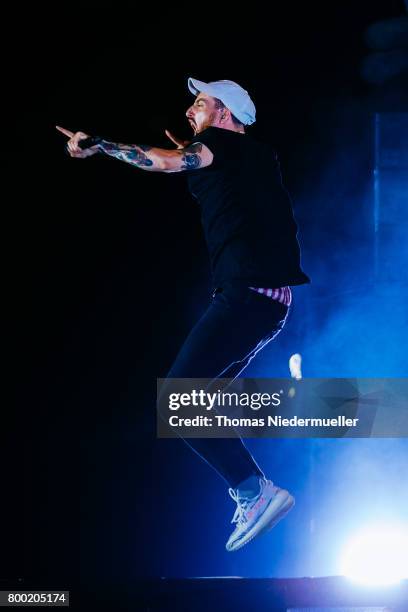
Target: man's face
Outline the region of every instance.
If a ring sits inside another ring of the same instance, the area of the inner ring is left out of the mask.
[[[199,133],[216,122],[220,110],[216,108],[214,98],[204,93],[200,92],[196,98],[192,106],[187,110],[186,115],[195,135]]]

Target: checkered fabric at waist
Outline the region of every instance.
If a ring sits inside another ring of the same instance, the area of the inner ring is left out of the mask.
[[[286,286],[287,287],[273,288],[267,288],[251,287],[249,288],[272,299],[276,300],[281,303],[289,307],[291,303],[292,299],[292,293],[290,287]]]

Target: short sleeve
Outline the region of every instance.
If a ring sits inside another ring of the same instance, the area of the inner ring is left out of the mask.
[[[213,128],[208,128],[201,133],[198,134],[192,139],[191,144],[200,143],[208,147],[213,155],[213,165],[225,162],[229,159],[228,150],[230,143],[226,141],[225,135],[218,133],[222,130],[217,130]]]

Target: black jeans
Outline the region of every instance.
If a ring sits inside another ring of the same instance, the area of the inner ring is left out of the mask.
[[[229,283],[214,291],[211,304],[189,334],[178,354],[166,378],[235,378],[241,374],[254,356],[260,350],[279,333],[285,323],[288,311],[288,307],[264,295],[259,294],[245,286]],[[233,489],[249,476],[256,474],[262,477],[263,473],[241,440],[238,436],[234,438],[192,438],[183,440],[217,471]]]

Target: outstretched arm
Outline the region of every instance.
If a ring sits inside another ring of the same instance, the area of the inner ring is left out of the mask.
[[[213,160],[213,155],[207,147],[200,143],[184,143],[176,139],[166,131],[169,138],[179,145],[177,149],[171,150],[144,145],[129,145],[110,142],[103,140],[98,144],[88,149],[81,149],[78,144],[80,140],[87,138],[87,134],[80,132],[74,133],[58,126],[58,130],[70,138],[66,146],[71,157],[78,158],[85,158],[98,152],[102,152],[144,170],[169,173],[202,168],[210,165]]]
[[[204,145],[200,143],[191,144],[179,149],[171,150],[153,147],[145,145],[125,145],[103,141],[97,146],[106,154],[136,166],[144,170],[169,173],[176,172],[181,172],[187,170],[193,170],[207,166],[211,164],[213,160],[213,156],[209,149]]]

